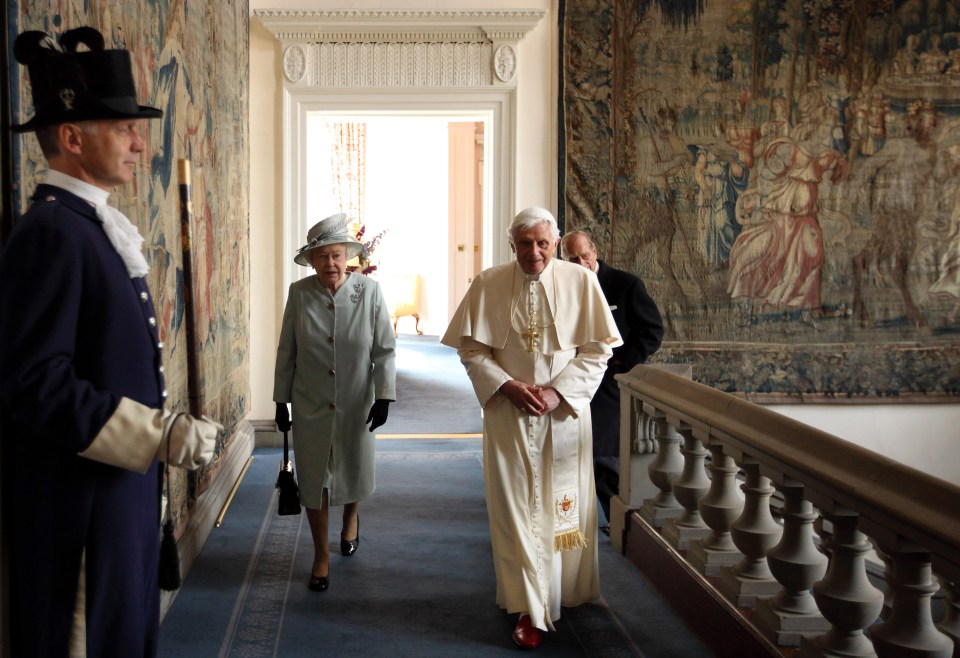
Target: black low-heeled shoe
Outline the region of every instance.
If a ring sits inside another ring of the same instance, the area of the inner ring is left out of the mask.
[[[360,540],[359,527],[359,517],[358,515],[357,524],[357,537],[353,540],[347,540],[341,539],[340,544],[340,548],[342,556],[352,556],[358,549]]]
[[[312,576],[312,574],[307,587],[312,591],[317,592],[323,592],[327,590],[329,586],[329,576]]]

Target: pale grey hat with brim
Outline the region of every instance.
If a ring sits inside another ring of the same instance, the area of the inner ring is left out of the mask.
[[[345,213],[337,213],[322,220],[309,229],[307,236],[307,244],[300,248],[294,258],[295,263],[307,267],[311,266],[310,257],[310,252],[315,249],[326,246],[341,244],[345,247],[347,261],[362,253],[363,246],[349,230],[349,222]]]

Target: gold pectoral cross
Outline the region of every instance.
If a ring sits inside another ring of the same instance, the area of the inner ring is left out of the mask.
[[[541,336],[537,330],[537,325],[535,320],[531,317],[528,331],[521,334],[522,338],[526,339],[528,352],[533,352],[535,345]]]

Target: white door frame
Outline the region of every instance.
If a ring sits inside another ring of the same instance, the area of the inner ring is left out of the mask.
[[[284,92],[283,225],[284,281],[284,291],[294,281],[302,278],[303,272],[292,260],[292,254],[299,248],[312,220],[306,216],[307,196],[307,118],[313,113],[354,117],[358,115],[463,117],[465,121],[482,117],[490,132],[490,138],[484,140],[485,160],[493,165],[485,168],[484,188],[489,191],[490,207],[485,209],[482,238],[484,268],[511,258],[505,230],[514,214],[513,209],[516,151],[513,128],[515,121],[515,89],[409,91],[405,92],[370,90],[356,90],[332,94],[327,91],[312,89],[295,89]]]

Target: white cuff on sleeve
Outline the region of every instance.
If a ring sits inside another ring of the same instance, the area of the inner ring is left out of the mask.
[[[163,434],[163,410],[153,409],[127,398],[122,398],[116,410],[103,427],[88,448],[79,454],[86,458],[144,474],[154,459]]]

